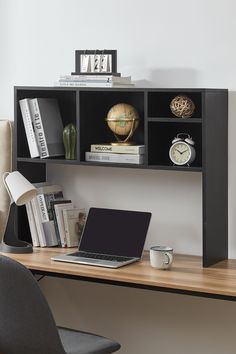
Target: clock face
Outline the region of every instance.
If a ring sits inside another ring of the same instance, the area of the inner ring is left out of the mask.
[[[173,144],[170,149],[169,155],[172,162],[177,165],[182,165],[186,164],[190,161],[191,157],[191,149],[189,145],[187,143],[183,142],[180,141]]]

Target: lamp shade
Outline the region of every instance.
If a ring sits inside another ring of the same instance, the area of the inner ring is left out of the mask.
[[[4,182],[9,194],[11,198],[15,203],[15,204],[19,206],[24,205],[28,202],[32,200],[36,195],[36,189],[22,174],[17,171],[15,171],[10,173],[8,172],[3,175]]]

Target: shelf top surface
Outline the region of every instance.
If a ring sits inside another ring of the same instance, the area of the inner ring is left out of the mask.
[[[125,85],[121,87],[71,87],[49,86],[14,86],[15,91],[16,90],[35,90],[35,91],[39,90],[46,91],[46,90],[51,91],[140,91],[161,92],[226,92],[229,90],[225,88],[173,88],[169,88],[147,87],[141,87],[137,86],[131,87],[126,87]]]
[[[163,291],[170,289],[174,292],[192,292],[197,295],[206,294],[210,297],[219,296],[225,296],[231,299],[236,299],[236,260],[226,260],[208,268],[202,268],[202,257],[186,255],[174,255],[174,261],[171,269],[166,271],[154,269],[150,265],[148,252],[145,253],[142,261],[115,270],[107,268],[66,263],[52,261],[50,257],[61,254],[76,251],[76,249],[48,248],[34,248],[33,254],[5,254],[25,265],[29,269],[55,275],[55,274],[74,277],[99,282],[103,281],[112,282],[123,285],[141,287],[149,287],[153,290],[160,288],[164,289]]]

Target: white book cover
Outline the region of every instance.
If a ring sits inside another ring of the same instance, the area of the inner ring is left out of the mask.
[[[39,207],[42,224],[43,227],[46,240],[47,246],[54,246],[58,245],[58,241],[56,233],[54,220],[53,213],[51,205],[51,202],[54,201],[63,200],[63,196],[62,187],[58,185],[46,185],[37,188],[37,199]]]
[[[31,158],[39,157],[40,156],[36,138],[33,123],[32,116],[29,103],[29,99],[26,98],[19,101],[23,121],[26,134],[27,141],[30,153]]]
[[[37,199],[37,196],[31,200],[32,210],[34,215],[35,223],[37,231],[39,241],[40,245],[40,247],[46,247],[47,245],[45,236],[43,227],[42,225],[40,212]]]
[[[63,247],[67,247],[66,237],[65,233],[65,229],[63,217],[63,209],[69,209],[73,208],[73,203],[66,203],[62,204],[55,204],[54,207],[59,232],[61,241],[61,246]]]
[[[36,135],[38,134],[38,137],[41,150],[40,153],[41,158],[53,157],[58,156],[64,156],[65,152],[63,142],[63,125],[61,113],[58,100],[54,98],[35,98],[30,101],[32,106],[34,110],[34,115],[33,115],[35,127]]]
[[[38,144],[40,157],[45,158],[49,157],[49,154],[46,142],[45,134],[44,129],[42,122],[42,118],[40,112],[37,99],[35,99],[37,98],[29,100],[29,103],[32,114],[32,119],[34,127],[35,132],[35,136]]]
[[[27,202],[29,203],[26,203],[26,208],[29,225],[32,241],[32,243],[34,247],[39,247],[40,245],[37,230],[36,226],[33,212],[31,202]]]
[[[62,210],[63,214],[63,218],[64,222],[65,232],[67,243],[67,247],[75,247],[79,244],[83,229],[85,221],[86,216],[85,211],[84,209],[74,208],[70,209],[64,209]]]
[[[98,162],[111,163],[122,163],[139,164],[143,164],[144,160],[143,155],[125,154],[102,153],[92,152],[86,152],[85,155],[85,160],[88,161]]]
[[[144,145],[120,145],[102,144],[92,144],[91,147],[91,152],[117,153],[124,154],[144,154],[145,150],[144,149]]]

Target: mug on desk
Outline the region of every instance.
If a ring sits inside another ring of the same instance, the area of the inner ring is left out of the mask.
[[[163,246],[155,246],[150,248],[150,262],[152,267],[159,269],[169,269],[173,261],[173,250],[171,247]]]

